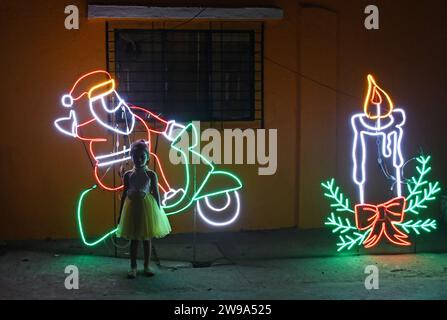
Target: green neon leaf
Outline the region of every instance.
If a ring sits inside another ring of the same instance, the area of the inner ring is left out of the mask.
[[[350,220],[346,217],[343,221],[340,217],[335,217],[335,214],[332,212],[325,223],[325,224],[334,228],[332,231],[334,233],[340,232],[342,234],[347,232],[351,230],[357,230],[357,228],[351,224]]]
[[[355,211],[350,208],[349,199],[345,198],[342,192],[340,192],[340,189],[337,185],[334,190],[335,179],[332,178],[331,180],[321,183],[321,185],[325,191],[324,196],[325,196],[330,199],[331,202],[330,207],[336,209],[337,212],[348,212],[355,213],[353,212]]]
[[[359,232],[355,224],[351,223],[351,219],[338,217],[332,211],[331,214],[326,220],[325,225],[332,227],[332,233],[339,233],[339,241],[337,244],[338,249],[336,250],[339,252],[343,250],[351,250],[356,245],[361,245],[364,241],[369,230],[363,233]],[[321,184],[324,190],[324,195],[331,200],[330,207],[336,210],[336,212],[346,212],[355,213],[350,207],[349,200],[343,194],[338,186],[335,186],[335,179],[332,179],[322,183]]]
[[[410,231],[412,231],[418,235],[422,232],[420,231],[430,232],[437,229],[437,224],[436,220],[432,219],[427,219],[425,220],[418,220],[416,221],[410,220],[404,223],[396,223],[396,225],[402,227],[402,228],[406,233],[410,233]]]
[[[337,251],[339,252],[345,250],[350,250],[356,245],[361,246],[369,233],[371,231],[369,230],[362,233],[358,231],[352,232],[352,234],[350,235],[340,235],[339,238],[340,241],[336,244],[338,248]]]
[[[416,158],[418,165],[416,166],[416,170],[419,174],[419,178],[413,177],[410,179],[410,183],[407,184],[408,196],[406,197],[407,201],[407,207],[405,208],[405,212],[409,212],[415,214],[419,214],[419,210],[428,208],[426,202],[435,200],[436,199],[435,195],[440,192],[441,189],[438,182],[430,182],[426,179],[426,175],[431,171],[431,167],[427,166],[431,158],[430,156],[425,157],[421,156]]]
[[[422,209],[426,209],[427,207],[426,202],[435,200],[436,199],[435,195],[441,191],[441,189],[438,182],[433,183],[429,182],[431,183],[428,183],[428,187],[423,189],[423,191],[420,191],[424,194],[421,196],[418,195],[414,196],[414,199],[410,199],[405,210],[405,212],[410,212],[415,214],[419,214],[419,210]]]

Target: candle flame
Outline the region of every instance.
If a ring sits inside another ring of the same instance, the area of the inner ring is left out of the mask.
[[[381,88],[377,84],[373,76],[368,74],[368,91],[365,99],[364,106],[364,112],[369,119],[382,119],[388,117],[394,109],[394,105],[389,95]],[[385,97],[385,103],[383,102]]]

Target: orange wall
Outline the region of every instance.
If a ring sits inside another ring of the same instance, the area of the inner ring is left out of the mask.
[[[105,23],[88,21],[82,13],[86,11],[86,1],[52,1],[14,2],[2,3],[1,17],[4,33],[4,41],[11,44],[10,50],[3,54],[8,62],[3,68],[2,90],[4,108],[11,110],[1,129],[5,139],[3,145],[4,150],[1,165],[7,188],[3,201],[0,238],[11,239],[43,238],[49,236],[55,238],[77,237],[74,206],[80,191],[94,183],[89,162],[84,152],[82,144],[58,133],[52,123],[55,118],[63,114],[59,99],[79,75],[91,70],[105,67]],[[288,190],[293,190],[295,185],[293,171],[296,161],[294,154],[294,107],[289,103],[296,100],[296,88],[294,84],[294,77],[272,67],[266,66],[266,86],[272,88],[266,96],[266,103],[272,106],[266,109],[266,128],[279,128],[279,137],[289,131],[292,140],[282,139],[279,146],[279,161],[277,175],[258,177],[257,166],[244,167],[240,165],[230,166],[230,170],[240,175],[244,182],[244,192],[242,201],[243,213],[237,223],[228,230],[275,228],[295,225],[294,211],[295,197],[291,192],[279,197],[271,192],[271,187],[283,184]],[[89,226],[89,234],[101,234],[105,227],[113,224],[113,199],[110,194],[97,192],[92,200],[87,199],[86,208],[95,208],[93,214],[87,213],[86,220]],[[295,33],[286,33],[289,23],[277,23],[273,30],[267,30],[266,37],[269,43],[277,43],[278,52],[273,45],[266,48],[270,55],[285,64],[295,64]],[[82,18],[79,30],[64,30],[64,7],[68,4],[75,4],[79,6]],[[191,231],[193,221],[191,213],[170,218],[175,232]],[[291,107],[292,116],[283,121],[283,114],[277,111]],[[198,231],[210,231],[209,227],[199,222]],[[291,20],[296,18],[291,9]]]
[[[2,51],[1,91],[3,112],[1,131],[3,136],[1,166],[5,189],[2,196],[0,239],[57,238],[78,238],[75,220],[74,206],[80,191],[94,183],[90,165],[81,144],[59,134],[51,124],[61,112],[59,98],[70,87],[77,76],[93,69],[105,68],[105,24],[101,21],[89,21],[85,20],[86,0],[71,1],[9,1],[0,3],[0,27],[5,45]],[[405,154],[415,154],[419,145],[428,153],[433,155],[434,172],[445,186],[447,179],[445,167],[447,156],[443,139],[446,94],[445,85],[446,55],[446,24],[441,15],[443,1],[428,1],[425,7],[412,7],[405,1],[378,1],[381,12],[381,30],[367,32],[363,27],[365,1],[315,1],[336,11],[337,20],[336,77],[330,80],[342,91],[363,97],[366,72],[374,72],[397,103],[407,108],[408,120]],[[300,179],[300,170],[320,170],[318,161],[305,166],[301,161],[303,152],[299,147],[303,142],[299,125],[303,92],[302,78],[296,73],[306,69],[300,56],[300,7],[295,0],[272,1],[245,1],[245,5],[275,5],[283,8],[285,17],[282,21],[267,22],[265,26],[265,128],[278,128],[278,170],[275,176],[257,176],[257,166],[225,166],[240,175],[244,182],[241,217],[235,225],[224,230],[257,229],[270,229],[295,226],[306,227],[320,227],[327,212],[322,209],[315,210],[311,202],[299,208],[300,190],[318,182]],[[336,169],[333,175],[340,178],[340,183],[351,193],[349,149],[351,140],[349,120],[351,114],[360,110],[359,102],[349,97],[338,94],[333,108],[336,134],[336,148],[332,151]],[[97,210],[86,218],[90,223],[89,234],[100,234],[107,224],[112,225],[112,195],[105,193],[90,202]],[[64,6],[76,3],[80,8],[82,20],[79,30],[64,30]],[[170,218],[175,232],[192,231],[192,214]],[[240,1],[187,1],[188,5],[243,6]],[[198,231],[214,231],[208,227],[199,222]],[[180,1],[163,1],[164,5],[172,4],[185,5]],[[312,67],[318,69],[325,65],[314,61]],[[317,90],[307,95],[323,95],[328,94]],[[324,75],[324,70],[315,70],[314,76]],[[318,118],[314,120],[315,127],[319,125]]]

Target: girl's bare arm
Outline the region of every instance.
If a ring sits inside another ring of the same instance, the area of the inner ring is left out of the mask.
[[[160,207],[160,198],[158,186],[158,179],[156,173],[152,171],[150,171],[151,184],[151,188],[150,192],[154,197],[159,207]]]

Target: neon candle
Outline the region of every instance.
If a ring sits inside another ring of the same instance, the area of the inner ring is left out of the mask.
[[[368,154],[365,142],[365,136],[371,136],[376,137],[380,140],[381,144],[380,152],[384,158],[392,159],[392,163],[394,168],[394,174],[396,185],[396,197],[402,196],[401,179],[401,169],[404,163],[401,148],[403,133],[402,127],[406,119],[404,110],[395,108],[391,99],[388,94],[377,85],[375,79],[370,75],[368,75],[368,91],[364,103],[364,112],[352,116],[351,122],[354,133],[352,152],[353,168],[353,181],[358,186],[359,200],[360,205],[365,203],[365,184],[367,177],[365,170],[365,165]]]

